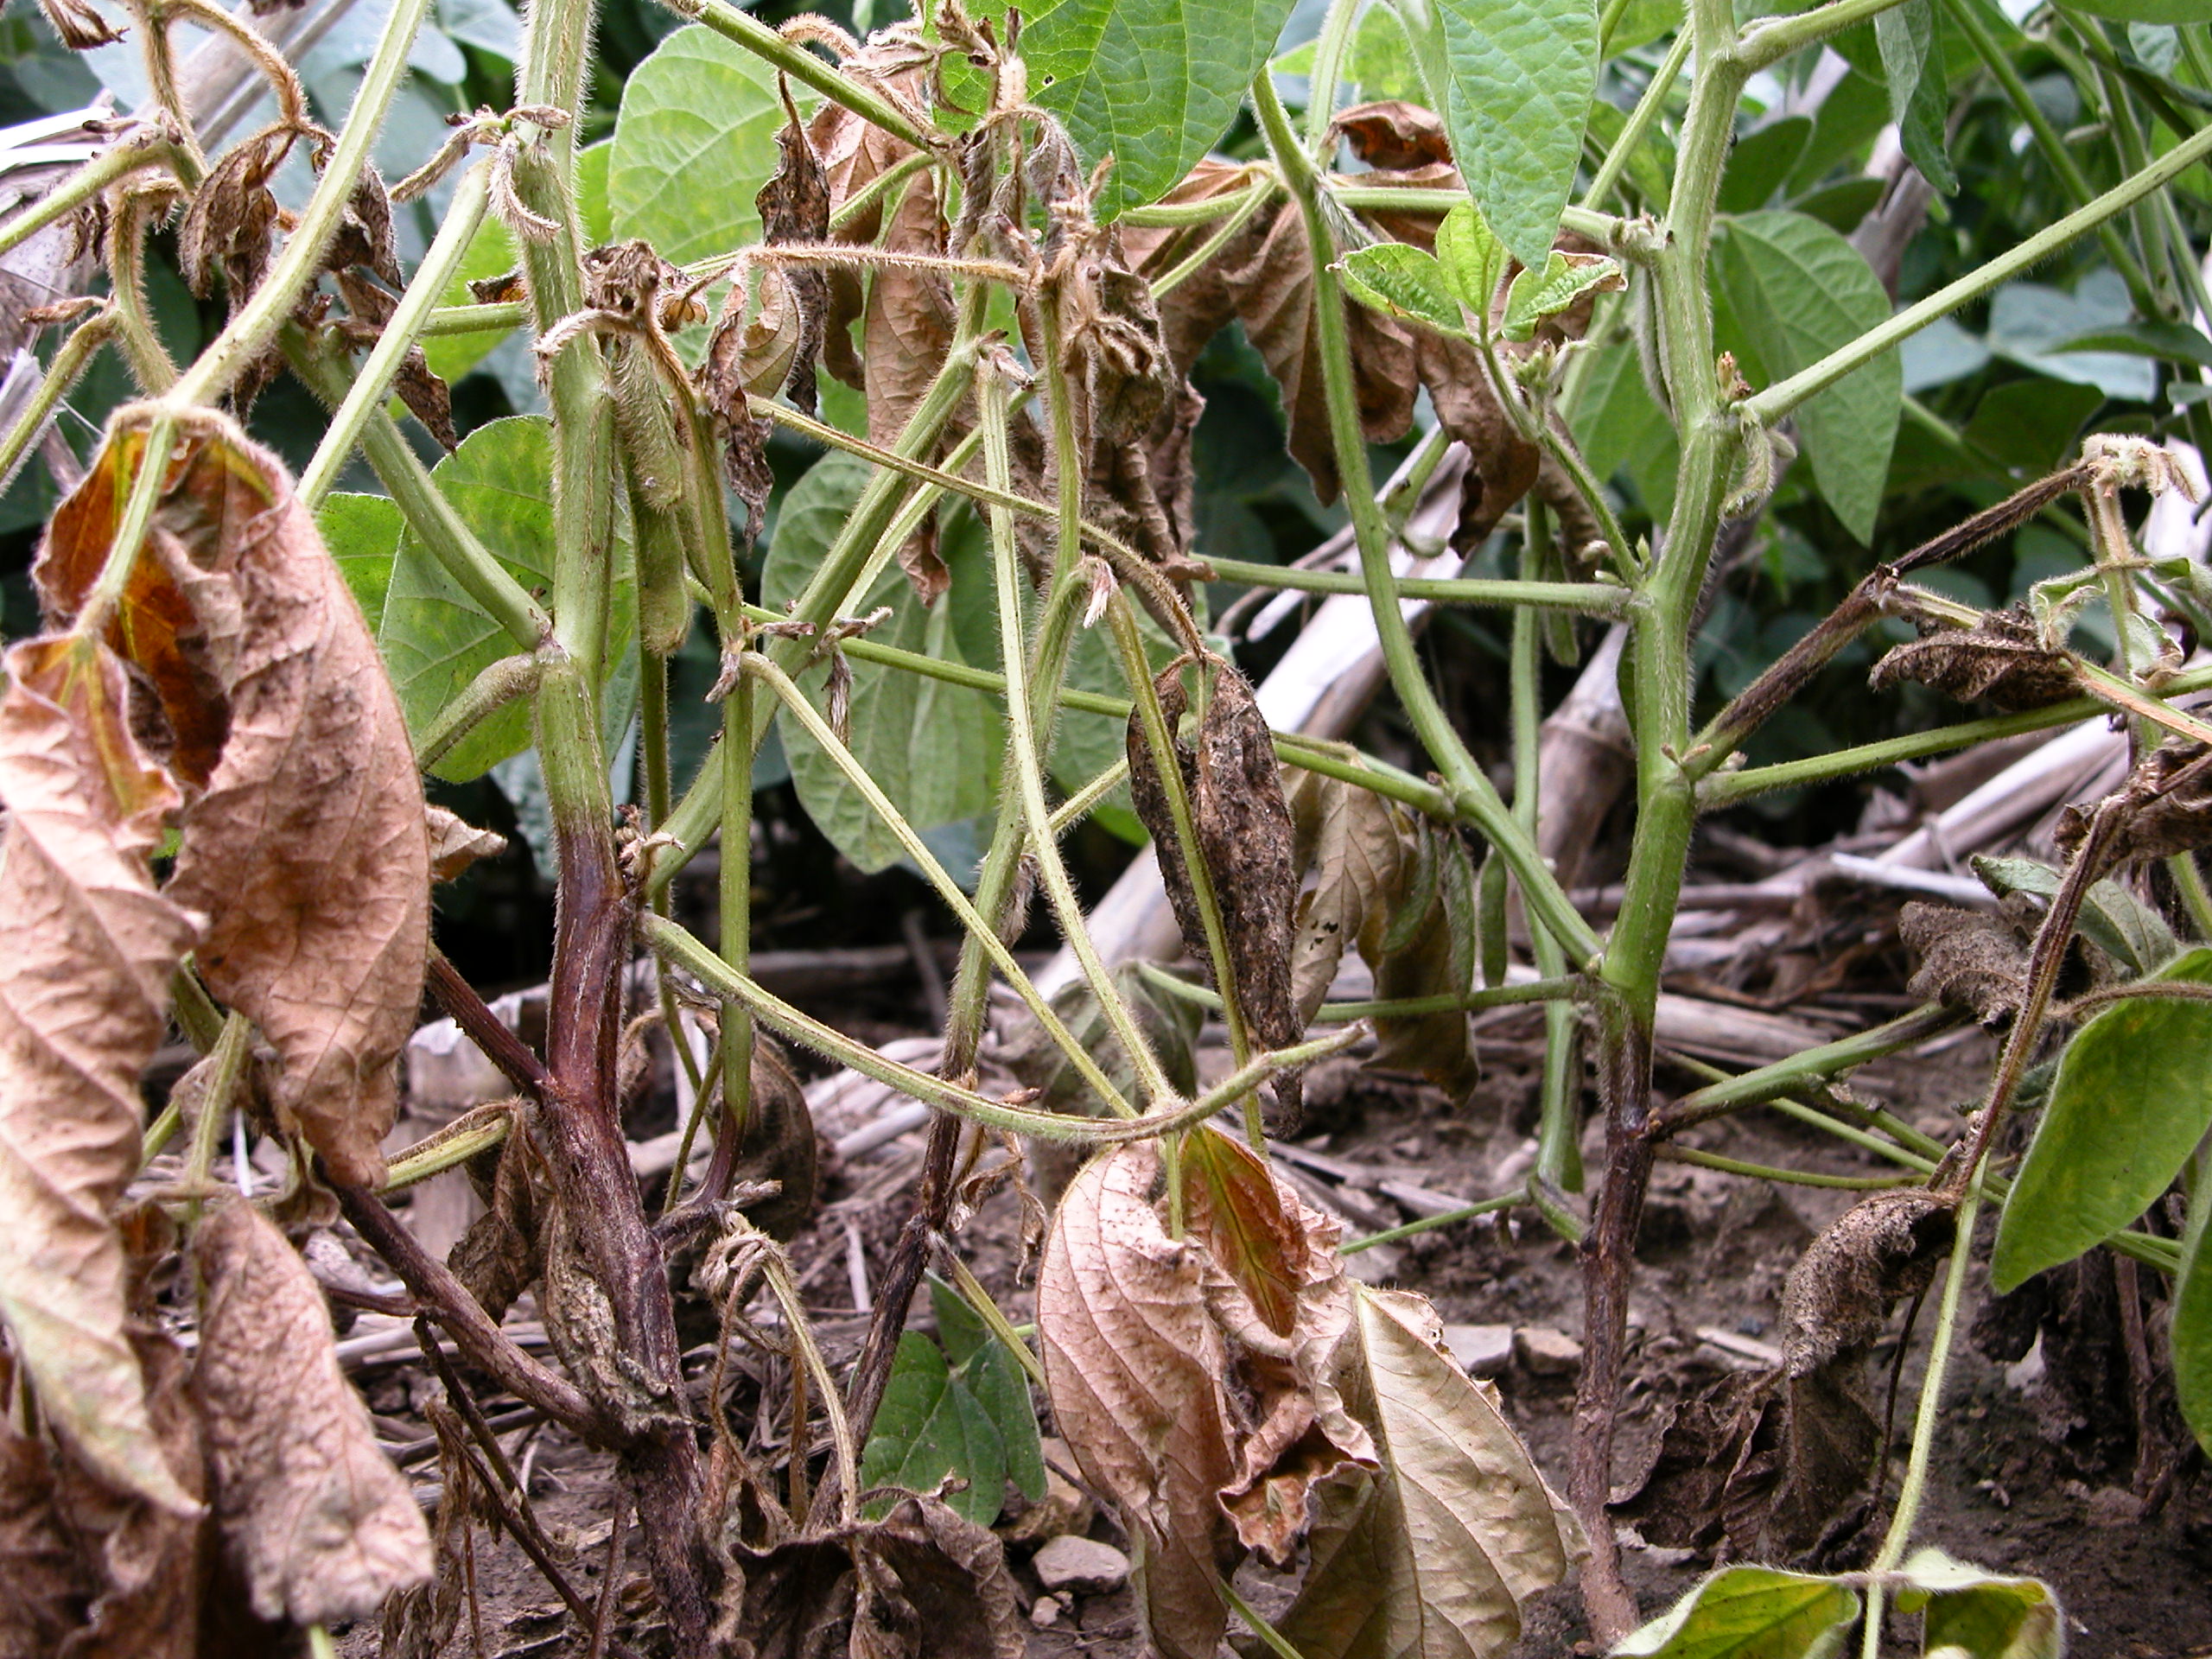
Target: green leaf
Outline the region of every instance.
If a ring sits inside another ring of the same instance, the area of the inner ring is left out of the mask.
[[[1946,195],[1955,194],[1959,181],[1945,148],[1945,130],[1949,103],[1944,49],[1930,0],[1906,0],[1906,3],[1877,16],[1873,26],[1887,79],[1892,117],[1898,124],[1900,142],[1906,157],[1936,190]]]
[[[2177,26],[2212,22],[2212,0],[2071,0],[2066,8],[2117,21]]]
[[[1723,213],[1745,213],[1763,207],[1792,174],[1814,135],[1814,123],[1810,117],[1796,116],[1775,120],[1738,139],[1730,152],[1718,202]]]
[[[2094,328],[2063,341],[2055,349],[2063,353],[2128,353],[2212,368],[2212,340],[2194,327],[2168,319],[2156,318]]]
[[[1461,176],[1492,230],[1525,267],[1543,267],[1577,169],[1599,69],[1599,10],[1593,0],[1393,0],[1429,83],[1432,107],[1441,112]]]
[[[502,628],[476,604],[410,531],[402,532],[393,561],[378,639],[412,737],[418,742],[432,721],[483,669],[518,649]],[[518,416],[480,426],[433,469],[433,478],[461,520],[524,587],[542,590],[550,586],[554,561],[550,426],[540,417]],[[448,782],[466,782],[530,745],[530,708],[520,702],[490,717],[454,747],[432,771]],[[616,739],[626,726],[635,694],[635,599],[628,584],[617,584],[606,660],[617,667],[605,698]]]
[[[2177,1395],[2183,1416],[2200,1445],[2212,1453],[2212,1253],[2205,1244],[2212,1219],[2212,1160],[2199,1160],[2193,1198],[2181,1246],[2181,1268],[2173,1291],[2170,1339]]]
[[[1511,257],[1471,201],[1456,204],[1439,224],[1436,238],[1436,258],[1442,268],[1444,282],[1462,307],[1486,328],[1498,286]]]
[[[1717,333],[1754,385],[1770,385],[1808,366],[1887,319],[1891,308],[1886,294],[1862,257],[1834,230],[1801,213],[1768,210],[1724,221],[1713,253]],[[1847,529],[1862,543],[1870,541],[1881,500],[1902,403],[1902,366],[1897,353],[1888,353],[1805,403],[1796,415],[1816,487]]]
[[[2009,1195],[1996,1238],[1990,1276],[1999,1294],[2008,1292],[2037,1273],[2073,1259],[2136,1220],[2163,1192],[2212,1124],[2212,1001],[2146,998],[2120,1002],[2085,1023],[2063,1052],[2050,1102]],[[2160,982],[2212,985],[2212,948],[2184,953],[2156,976]]]
[[[1510,290],[1501,331],[1506,339],[1519,341],[1530,339],[1539,321],[1567,310],[1587,293],[1618,290],[1625,287],[1625,277],[1618,264],[1605,257],[1554,251],[1541,270],[1527,268],[1515,280]]]
[[[911,1331],[901,1337],[868,1442],[863,1451],[859,1480],[863,1489],[891,1485],[925,1494],[935,1491],[949,1475],[966,1480],[966,1491],[945,1494],[949,1508],[980,1527],[995,1522],[1003,1505],[1007,1453],[996,1424],[965,1382],[950,1370],[942,1351],[926,1337]]]
[[[1677,447],[1674,429],[1647,389],[1633,342],[1623,341],[1596,347],[1569,422],[1588,463],[1599,479],[1609,480],[1625,469],[1644,508],[1662,522],[1671,508]]]
[[[1347,254],[1337,265],[1351,296],[1372,308],[1413,321],[1434,331],[1462,338],[1468,337],[1459,303],[1437,257],[1403,243],[1384,243],[1361,247]]]
[[[850,748],[915,830],[927,830],[978,817],[993,809],[1003,736],[997,706],[978,691],[854,658],[850,696]],[[799,594],[849,516],[871,472],[865,462],[836,454],[820,461],[791,491],[779,514],[763,575],[764,603],[779,607]],[[812,738],[791,721],[780,721],[797,793],[817,827],[864,873],[885,869],[905,855],[897,841]],[[968,601],[957,571],[954,589],[931,608],[922,606],[894,563],[890,564],[849,612],[858,616],[889,605],[893,618],[868,636],[873,640],[950,661],[962,661],[955,635],[953,609]],[[820,707],[829,668],[810,669],[802,681]]]
[[[404,519],[396,503],[385,496],[340,493],[327,496],[316,514],[318,529],[373,632],[380,625]]]
[[[775,73],[754,54],[701,25],[690,25],[669,36],[632,74],[623,91],[609,165],[607,193],[615,238],[647,238],[664,258],[681,264],[729,251],[756,238],[760,226],[753,198],[779,162],[774,136],[785,118],[775,90]]]
[[[1342,65],[1340,80],[1356,89],[1360,101],[1401,99],[1419,103],[1427,93],[1403,25],[1387,6],[1370,6],[1361,14]],[[1277,75],[1310,75],[1318,41],[1310,41],[1274,60],[1270,69]]]
[[[1726,1568],[1707,1578],[1665,1615],[1631,1635],[1613,1649],[1614,1659],[1820,1659],[1835,1652],[1859,1611],[1859,1599],[1850,1589],[1827,1578],[1761,1567],[1740,1566]]]
[[[2162,918],[2152,909],[2109,878],[2093,884],[2084,900],[2077,924],[2082,933],[2132,976],[2139,977],[2153,972],[2178,954],[2180,944]],[[1993,858],[1976,855],[1970,862],[1977,875],[1999,899],[2018,891],[2047,900],[2056,893],[2061,878],[2050,867],[2026,858]]]
[[[2064,1648],[2062,1611],[2050,1588],[2036,1579],[1999,1576],[1953,1559],[1938,1548],[1926,1548],[1916,1552],[1900,1569],[1907,1586],[1898,1591],[1896,1605],[1901,1613],[1924,1611],[1923,1653],[1947,1659],[2059,1659]]]
[[[1159,199],[1182,180],[1230,127],[1251,79],[1267,66],[1294,0],[1042,0],[1034,10],[1024,6],[1020,43],[1033,99],[1062,118],[1086,163],[1111,154],[1116,160],[1096,207],[1102,220]],[[969,7],[972,15],[1003,19],[1004,0]]]
[[[1040,1501],[1046,1495],[1046,1479],[1036,1410],[1031,1396],[1028,1376],[1017,1358],[994,1337],[962,1363],[960,1376],[998,1433],[1004,1452],[1006,1475],[1030,1502]]]
[[[939,1342],[950,1364],[961,1366],[993,1339],[990,1331],[955,1286],[933,1272],[925,1275]]]

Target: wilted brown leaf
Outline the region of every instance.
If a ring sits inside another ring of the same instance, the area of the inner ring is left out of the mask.
[[[733,1659],[824,1659],[841,1652],[849,1659],[1020,1659],[1026,1650],[1023,1627],[1000,1541],[992,1533],[959,1516],[936,1497],[906,1495],[880,1520],[854,1522],[755,1549],[740,1545],[732,1551],[744,1585],[741,1605],[718,1637]]]
[[[1202,859],[1216,896],[1230,958],[1228,976],[1256,1044],[1270,1050],[1296,1044],[1305,1027],[1293,996],[1291,913],[1297,886],[1294,868],[1292,823],[1269,729],[1248,683],[1230,664],[1211,658],[1199,666],[1211,683],[1194,747],[1175,738],[1176,755]],[[1188,951],[1221,983],[1170,807],[1138,714],[1131,713],[1126,738],[1133,804],[1155,842],[1162,877]],[[1294,1132],[1300,1114],[1297,1080],[1293,1074],[1274,1079],[1273,1128],[1279,1135]],[[1187,706],[1179,665],[1163,672],[1155,683],[1169,730],[1173,734]]]
[[[2140,804],[2121,821],[2102,855],[2107,866],[2188,852],[2212,842],[2212,751],[2199,744],[2173,741],[2146,756],[2130,786],[2141,791]],[[2069,857],[2075,855],[2087,836],[2094,810],[2070,804],[2063,810],[2052,833],[2056,842]]]
[[[1980,1021],[1993,1027],[2006,1023],[2018,1010],[2026,990],[2029,951],[2016,929],[2008,921],[1953,906],[1916,901],[1904,906],[1897,917],[1900,937],[1921,960],[1907,987],[1914,996],[1970,1008]]]
[[[190,787],[171,899],[212,918],[197,960],[213,993],[253,1019],[283,1058],[277,1098],[343,1182],[373,1185],[382,1176],[379,1144],[397,1107],[393,1064],[413,1025],[428,945],[429,849],[421,785],[398,705],[363,617],[279,462],[219,416],[202,414],[174,451],[130,591],[110,638],[146,675],[171,732],[223,732],[215,764],[204,776],[177,767]],[[144,446],[144,430],[125,417],[51,526],[35,571],[48,607],[70,617],[106,553],[113,503],[123,499]],[[145,655],[136,651],[141,620],[151,624]]]
[[[64,1637],[81,1626],[97,1584],[56,1507],[56,1484],[47,1447],[0,1423],[0,1581],[8,1592],[0,1598],[0,1654],[20,1659],[56,1652]]]
[[[2067,653],[2046,646],[2024,607],[1990,612],[1974,628],[1937,627],[1917,639],[1895,647],[1877,663],[1869,677],[1870,688],[1879,691],[1902,681],[1919,682],[1961,701],[1986,700],[2007,713],[2044,708],[2078,695],[2080,688]]]
[[[1357,1342],[1347,1356],[1342,1389],[1352,1413],[1368,1424],[1382,1457],[1379,1469],[1344,1471],[1318,1489],[1309,1573],[1298,1598],[1277,1624],[1306,1659],[1482,1659],[1510,1650],[1521,1632],[1520,1603],[1562,1580],[1580,1548],[1579,1531],[1503,1414],[1494,1390],[1471,1379],[1445,1350],[1434,1310],[1420,1296],[1355,1287]]]
[[[1338,1395],[1338,1357],[1351,1325],[1350,1285],[1334,1253],[1335,1229],[1303,1206],[1242,1149],[1221,1141],[1198,1144],[1186,1236],[1170,1237],[1156,1192],[1160,1155],[1149,1143],[1122,1148],[1096,1160],[1072,1182],[1054,1216],[1038,1282],[1039,1330],[1055,1421],[1093,1486],[1116,1503],[1136,1550],[1141,1610],[1150,1640],[1167,1659],[1210,1659],[1227,1619],[1217,1582],[1252,1547],[1281,1564],[1304,1525],[1307,1492],[1348,1462],[1374,1463],[1374,1446]],[[1276,1328],[1287,1303],[1293,1313],[1287,1332]]]
[[[177,798],[166,776],[145,760],[129,730],[125,673],[110,652],[89,641],[47,637],[9,651],[9,685],[0,702],[0,797],[10,811],[4,857],[0,857],[0,912],[15,945],[0,963],[0,1205],[10,1220],[0,1231],[0,1309],[46,1415],[90,1469],[114,1486],[183,1513],[194,1507],[165,1462],[148,1416],[139,1364],[125,1336],[125,1255],[111,1217],[138,1163],[143,1110],[137,1079],[162,1037],[170,976],[195,938],[196,919],[155,890],[148,863]]]
[[[502,836],[474,827],[442,806],[429,805],[426,817],[433,879],[440,882],[454,880],[477,860],[498,857],[505,851],[508,843]]]
[[[787,83],[779,75],[779,88],[789,118],[778,136],[780,164],[755,197],[766,244],[822,242],[829,238],[831,208],[828,176],[791,99]],[[821,352],[829,300],[829,281],[822,270],[800,269],[789,272],[789,289],[796,313],[797,335],[787,382],[779,382],[776,391],[787,385],[793,403],[810,415],[817,407],[817,363]]]
[[[124,36],[109,25],[94,7],[82,0],[39,0],[41,9],[66,46],[78,52],[122,40]]]
[[[756,1033],[751,1071],[751,1103],[741,1147],[734,1148],[733,1180],[739,1184],[775,1182],[774,1195],[744,1204],[744,1213],[760,1229],[781,1243],[795,1238],[815,1212],[819,1177],[819,1138],[803,1090],[779,1044],[764,1033]]]
[[[340,1370],[323,1296],[297,1253],[251,1203],[226,1202],[206,1216],[193,1244],[205,1287],[194,1385],[201,1404],[213,1479],[215,1515],[232,1557],[241,1565],[256,1614],[302,1624],[367,1617],[392,1592],[427,1581],[433,1566],[429,1536],[407,1484],[378,1448],[365,1408]]]
[[[1294,863],[1306,884],[1295,906],[1293,970],[1298,1007],[1308,1020],[1325,999],[1347,948],[1355,948],[1374,973],[1377,997],[1395,999],[1463,993],[1472,985],[1476,945],[1472,873],[1455,835],[1421,822],[1367,789],[1316,773],[1300,773],[1288,796],[1295,829]],[[1376,1067],[1417,1071],[1462,1099],[1479,1077],[1465,1014],[1449,1012],[1378,1020]]]
[[[177,228],[179,265],[189,288],[200,298],[212,297],[219,274],[234,309],[257,287],[270,262],[280,210],[269,184],[300,137],[299,130],[280,122],[264,128],[235,144],[209,168]]]

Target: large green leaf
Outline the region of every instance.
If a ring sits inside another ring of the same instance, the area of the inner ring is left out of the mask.
[[[2059,1659],[2064,1649],[2062,1610],[2051,1589],[2036,1579],[2000,1576],[1956,1560],[1936,1548],[1917,1550],[1904,1565],[1896,1607],[1901,1613],[1924,1612],[1923,1654],[1952,1659]]]
[[[1294,0],[1041,0],[1022,9],[1021,48],[1036,102],[1061,116],[1086,163],[1112,154],[1116,162],[1096,207],[1103,219],[1156,200],[1181,181],[1230,126],[1248,85],[1268,61]],[[1002,16],[1002,0],[971,10],[972,13]]]
[[[1936,26],[1931,0],[1909,0],[1877,17],[1874,28],[1904,152],[1931,186],[1945,194],[1955,194],[1959,181],[1946,149],[1945,130],[1949,102],[1944,45]]]
[[[1859,1599],[1851,1590],[1830,1579],[1762,1567],[1741,1566],[1726,1568],[1708,1577],[1666,1614],[1630,1636],[1612,1650],[1615,1659],[1823,1659],[1836,1651],[1859,1612]]]
[[[1841,235],[1816,219],[1792,212],[1766,210],[1726,220],[1713,251],[1716,325],[1721,340],[1754,385],[1770,385],[1808,366],[1888,318],[1888,296],[1864,259]],[[1902,364],[1890,352],[1805,403],[1796,412],[1799,430],[1818,491],[1848,531],[1863,543],[1872,540],[1902,405]]]
[[[914,829],[926,830],[979,817],[994,806],[1003,734],[997,706],[977,690],[850,658],[849,747]],[[799,594],[850,515],[870,474],[866,463],[836,454],[823,459],[794,486],[779,517],[763,575],[764,602],[779,607]],[[797,794],[818,828],[861,870],[872,873],[887,868],[904,855],[897,841],[819,746],[791,721],[781,723]],[[852,612],[861,616],[888,605],[893,616],[869,635],[870,639],[944,659],[961,662],[953,617],[963,585],[956,571],[954,591],[933,607],[923,607],[894,563],[890,563]],[[826,665],[810,670],[803,680],[819,706],[828,673]]]
[[[2212,1160],[2200,1160],[2190,1217],[2183,1238],[2181,1268],[2174,1287],[2170,1338],[2177,1390],[2183,1414],[2200,1445],[2212,1452],[2212,1254],[2206,1243],[2212,1224]]]
[[[502,628],[475,603],[410,531],[401,534],[391,572],[378,638],[412,737],[419,743],[426,729],[479,672],[518,649]],[[461,520],[523,586],[542,591],[550,584],[554,559],[550,429],[543,418],[517,416],[480,426],[434,468],[433,478]],[[453,747],[432,771],[449,782],[467,781],[528,746],[531,737],[529,705],[518,702],[489,718]],[[635,693],[635,601],[628,584],[617,583],[606,660],[617,668],[604,699],[615,738],[626,725]]]
[[[1432,105],[1442,114],[1459,170],[1491,227],[1524,267],[1543,268],[1577,169],[1599,64],[1599,15],[1594,0],[1394,0],[1429,83]]]
[[[2119,21],[2170,25],[2183,25],[2212,22],[2212,0],[2069,0],[2069,9]]]
[[[2090,1020],[2066,1046],[2047,1107],[2006,1202],[1995,1243],[1991,1273],[1995,1289],[2005,1293],[2037,1273],[2073,1259],[2137,1219],[2163,1192],[2212,1124],[2212,1001],[2143,997],[2120,1002]],[[2166,982],[2212,985],[2212,949],[2196,949],[2178,957],[2156,978]]]
[[[609,166],[607,194],[615,238],[645,238],[666,258],[681,264],[732,251],[757,237],[760,225],[753,198],[779,162],[775,135],[785,118],[776,93],[774,72],[756,56],[700,24],[673,33],[637,68],[624,87]]]

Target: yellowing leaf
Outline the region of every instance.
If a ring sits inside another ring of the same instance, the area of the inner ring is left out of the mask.
[[[1278,1623],[1281,1634],[1308,1659],[1479,1659],[1510,1649],[1521,1632],[1520,1602],[1564,1579],[1580,1535],[1501,1411],[1494,1390],[1469,1378],[1442,1347],[1440,1326],[1425,1298],[1356,1287],[1357,1344],[1342,1385],[1347,1405],[1368,1424],[1382,1461],[1378,1471],[1340,1476],[1318,1488],[1309,1573],[1297,1600]]]
[[[10,815],[0,870],[0,918],[11,943],[0,963],[0,1315],[45,1414],[86,1465],[114,1486],[183,1514],[197,1507],[170,1471],[149,1417],[140,1364],[125,1335],[125,1261],[111,1212],[139,1163],[142,1110],[137,1079],[162,1038],[170,975],[194,941],[196,919],[155,890],[148,863],[177,798],[166,776],[142,756],[129,724],[124,669],[105,648],[81,639],[44,638],[15,646],[8,654],[9,685],[0,702],[0,797]]]

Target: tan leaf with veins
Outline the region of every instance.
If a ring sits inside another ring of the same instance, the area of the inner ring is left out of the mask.
[[[139,1364],[125,1336],[125,1262],[111,1212],[139,1163],[142,1107],[137,1080],[162,1035],[170,976],[194,941],[196,919],[156,891],[147,863],[177,798],[165,774],[145,760],[130,730],[124,668],[102,645],[52,636],[16,645],[8,652],[9,686],[0,702],[0,797],[10,816],[0,868],[0,913],[11,943],[0,964],[0,1313],[46,1415],[88,1466],[113,1485],[182,1513],[195,1508],[163,1460],[147,1414]]]
[[[366,623],[279,461],[219,415],[200,413],[175,444],[127,604],[111,638],[147,671],[171,729],[201,729],[219,710],[226,730],[214,761],[188,806],[170,898],[212,918],[197,961],[212,992],[255,1020],[283,1059],[277,1098],[342,1182],[373,1185],[383,1173],[379,1145],[397,1108],[393,1064],[414,1023],[428,947],[429,859],[423,796],[397,702]],[[136,472],[145,435],[124,417],[78,491],[58,512],[36,572],[49,605],[72,613],[107,546],[101,529]],[[180,601],[191,625],[162,639],[166,655],[142,661],[136,653],[141,617],[174,618]]]
[[[1147,1633],[1165,1659],[1211,1659],[1227,1620],[1217,1579],[1234,1568],[1241,1553],[1217,1495],[1236,1477],[1232,1408],[1224,1391],[1230,1357],[1205,1302],[1205,1250],[1194,1239],[1169,1239],[1152,1198],[1160,1167],[1157,1148],[1142,1142],[1096,1158],[1071,1184],[1052,1220],[1039,1273],[1037,1308],[1044,1363],[1056,1421],[1090,1484],[1117,1503],[1138,1553],[1139,1609]]]
[[[195,1386],[201,1401],[218,1522],[245,1573],[253,1608],[261,1618],[303,1624],[367,1617],[389,1593],[426,1581],[433,1569],[429,1536],[406,1483],[378,1448],[365,1408],[340,1370],[324,1297],[298,1254],[251,1204],[226,1202],[201,1223],[194,1246],[205,1286]]]
[[[1379,1472],[1341,1477],[1320,1488],[1306,1583],[1277,1627],[1306,1659],[1484,1659],[1510,1650],[1521,1632],[1520,1602],[1562,1580],[1579,1549],[1579,1534],[1500,1410],[1494,1392],[1470,1379],[1443,1348],[1434,1312],[1423,1297],[1355,1287],[1358,1340],[1343,1382],[1346,1399],[1373,1431],[1383,1459]]]

